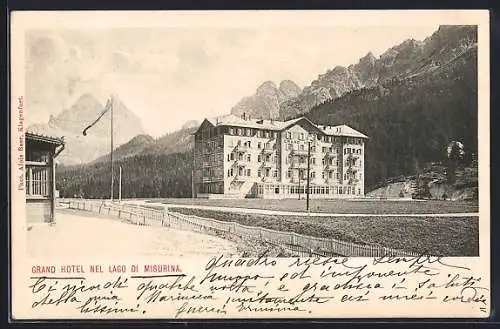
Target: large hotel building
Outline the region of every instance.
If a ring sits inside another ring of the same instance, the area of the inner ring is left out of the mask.
[[[332,126],[318,125],[303,117],[287,121],[261,120],[243,116],[227,115],[213,120],[205,119],[194,135],[195,139],[193,178],[193,197],[208,198],[292,198],[305,197],[307,183],[308,161],[309,165],[310,188],[309,193],[311,198],[352,198],[364,196],[364,149],[365,141],[368,137],[346,125]]]

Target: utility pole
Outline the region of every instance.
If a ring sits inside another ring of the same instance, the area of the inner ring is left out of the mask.
[[[111,95],[111,110],[110,108],[111,113],[110,114],[111,118],[110,122],[111,126],[111,134],[110,138],[111,146],[110,156],[111,168],[111,193],[110,198],[111,202],[113,202],[114,182],[114,172],[113,155],[113,151],[114,147],[113,142],[113,137],[114,133],[113,128],[113,106],[114,108],[113,99],[113,95]]]
[[[311,144],[311,140],[309,140],[308,143],[308,149],[307,168],[307,178],[306,205],[307,211],[309,211],[309,206],[310,182],[310,162]]]
[[[120,166],[119,169],[119,203],[121,203],[122,193],[122,166]]]

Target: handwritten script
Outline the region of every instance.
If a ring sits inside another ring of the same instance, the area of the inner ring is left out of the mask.
[[[33,298],[31,306],[32,310],[45,310],[63,307],[80,315],[118,316],[135,317],[153,316],[167,318],[180,318],[201,317],[205,318],[238,317],[313,316],[317,315],[335,317],[335,310],[345,306],[358,308],[360,318],[368,305],[385,307],[389,313],[392,305],[405,305],[409,307],[427,305],[422,310],[443,306],[464,307],[473,311],[489,313],[489,283],[466,267],[449,263],[441,258],[422,255],[418,257],[379,257],[368,260],[356,258],[268,258],[263,255],[256,258],[239,258],[213,257],[197,271],[181,271],[181,267],[159,274],[138,272],[139,265],[129,272],[125,266],[116,268],[101,277],[93,273],[89,276],[83,266],[76,272],[79,276],[67,274],[60,277],[53,268],[43,275],[31,277],[29,288]]]

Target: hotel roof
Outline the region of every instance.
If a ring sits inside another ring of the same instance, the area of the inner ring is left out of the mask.
[[[307,121],[321,131],[324,135],[353,137],[364,138],[368,138],[367,136],[356,130],[346,125],[330,126],[322,125],[318,125],[312,122],[307,117],[300,117],[292,120],[282,121],[258,119],[244,118],[231,114],[209,119],[205,119],[214,126],[233,126],[245,128],[249,128],[264,129],[276,131],[281,131],[289,127],[302,120],[306,120]]]

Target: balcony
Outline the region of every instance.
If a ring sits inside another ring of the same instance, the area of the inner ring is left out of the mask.
[[[324,156],[326,158],[334,158],[338,155],[333,151],[330,150],[326,152]]]
[[[233,181],[238,182],[245,182],[247,179],[247,177],[242,175],[236,175],[233,180]]]
[[[296,155],[308,155],[308,150],[306,149],[302,150],[296,149],[292,149],[291,152],[291,154]]]
[[[274,148],[268,147],[264,147],[261,152],[264,154],[270,154],[274,153],[276,149]]]
[[[307,169],[307,162],[302,163],[298,162],[292,162],[290,166],[291,168],[306,169]]]
[[[335,169],[337,167],[336,164],[328,164],[328,163],[324,165],[325,170],[331,171]]]
[[[235,146],[234,151],[235,152],[242,153],[246,153],[250,148],[249,146],[245,145],[241,144],[243,145],[239,145]]]
[[[260,166],[260,167],[265,168],[272,168],[273,166],[273,162],[267,161],[263,161]]]
[[[262,177],[261,181],[265,183],[276,182],[277,178],[275,177],[267,176],[263,176],[265,177]]]

